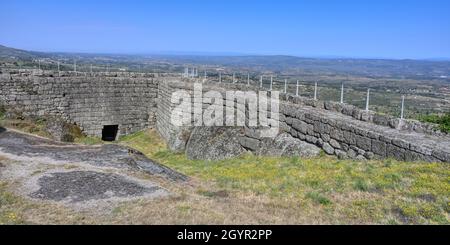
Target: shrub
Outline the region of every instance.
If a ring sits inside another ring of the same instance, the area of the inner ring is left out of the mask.
[[[360,191],[367,191],[369,190],[369,186],[365,180],[361,179],[357,179],[353,184],[354,189]]]
[[[440,116],[435,114],[429,115],[420,116],[419,119],[420,121],[425,122],[437,124],[439,128],[442,132],[450,133],[450,113],[446,113],[446,114]]]
[[[332,204],[331,200],[330,200],[326,197],[320,193],[316,192],[308,192],[306,195],[306,197],[312,200],[316,203],[324,205],[328,205]]]

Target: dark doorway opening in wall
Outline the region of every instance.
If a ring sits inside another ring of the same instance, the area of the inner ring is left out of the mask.
[[[105,125],[103,126],[102,135],[102,140],[105,141],[115,141],[117,136],[118,129],[118,125]]]

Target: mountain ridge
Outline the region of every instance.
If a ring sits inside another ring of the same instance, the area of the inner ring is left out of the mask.
[[[257,55],[247,54],[231,56],[217,55],[178,55],[174,54],[170,55],[160,54],[106,54],[84,53],[46,52],[29,51],[0,45],[0,58],[7,61],[27,61],[46,58],[54,61],[59,60],[77,60],[81,63],[91,63],[131,65],[135,66],[140,64],[144,64],[150,62],[166,62],[181,66],[209,66],[213,65],[227,67],[234,70],[243,70],[259,72],[264,72],[268,71],[286,74],[299,73],[319,73],[349,75],[357,75],[381,77],[398,77],[437,78],[450,77],[450,61],[444,60],[419,60],[405,59],[401,60],[385,59],[336,58],[327,58],[301,57],[289,55]]]

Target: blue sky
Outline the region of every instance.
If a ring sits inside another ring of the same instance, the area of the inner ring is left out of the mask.
[[[202,0],[92,1],[56,1],[42,0],[38,1],[0,0],[0,44],[24,49],[44,51],[129,53],[147,53],[172,51],[183,52],[233,53],[254,54],[282,54],[302,56],[335,56],[358,57],[408,58],[450,58],[450,1],[446,0],[313,0],[280,0],[276,1],[254,0]]]

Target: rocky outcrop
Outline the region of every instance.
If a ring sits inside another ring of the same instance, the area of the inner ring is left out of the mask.
[[[320,148],[316,146],[292,137],[288,133],[279,134],[276,138],[258,139],[245,136],[243,129],[234,127],[196,127],[192,132],[186,148],[186,153],[188,158],[198,160],[221,160],[238,156],[247,151],[251,152],[258,155],[273,156],[284,156],[289,157],[293,156],[306,157],[312,157],[316,156],[321,152]]]
[[[172,135],[170,138],[167,142],[168,148],[172,151],[178,153],[184,153],[186,149],[186,146],[191,134],[192,128],[179,128],[179,129],[175,131],[174,130]]]
[[[267,139],[263,140],[259,152],[260,155],[275,156],[283,156],[290,157],[294,156],[305,157],[313,157],[319,155],[321,150],[316,146],[300,140],[293,137],[287,133],[283,133],[279,135],[274,139]]]
[[[221,160],[238,156],[245,152],[245,149],[239,144],[239,138],[242,133],[241,129],[233,127],[195,127],[192,132],[186,146],[186,154],[189,159],[198,160]]]
[[[79,127],[73,124],[69,124],[64,120],[57,118],[49,117],[51,118],[47,118],[45,125],[45,131],[49,133],[53,139],[58,141],[65,142],[74,142],[74,141],[76,137],[80,137],[82,135],[81,130]]]
[[[5,130],[0,127],[0,154],[10,154],[16,156],[20,156],[20,160],[29,159],[50,161],[57,164],[76,163],[80,163],[102,168],[111,168],[122,169],[139,170],[152,175],[157,175],[175,181],[187,181],[188,177],[161,164],[146,157],[143,153],[128,147],[112,144],[107,144],[99,146],[87,146],[63,143],[47,139]]]

